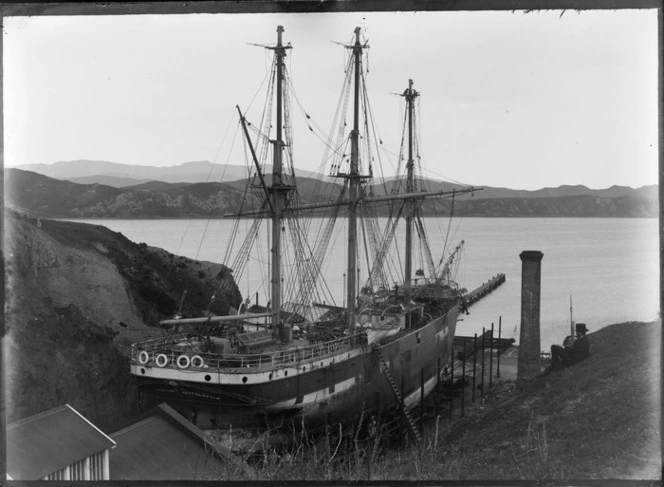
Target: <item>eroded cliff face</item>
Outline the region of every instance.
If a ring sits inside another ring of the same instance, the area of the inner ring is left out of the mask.
[[[208,308],[215,314],[226,314],[230,306],[239,307],[241,297],[228,269],[219,264],[195,261],[127,240],[124,236],[97,225],[45,220],[41,222],[7,212],[5,219],[5,241],[7,288],[6,318],[7,324],[7,413],[9,422],[67,403],[71,405],[100,427],[113,429],[136,412],[136,394],[130,374],[128,358],[131,343],[162,334],[156,322],[174,314],[185,291],[187,295],[180,312],[195,315]],[[221,295],[216,291],[221,286],[228,290]],[[209,298],[216,293],[218,298],[210,304]]]

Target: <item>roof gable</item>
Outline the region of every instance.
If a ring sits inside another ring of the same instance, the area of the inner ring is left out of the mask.
[[[7,473],[15,480],[38,480],[69,465],[101,451],[115,447],[115,442],[68,404],[7,425]]]
[[[140,421],[111,435],[117,443],[117,448],[111,451],[110,461],[111,465],[111,480],[189,480],[218,479],[224,464],[216,457],[211,454],[203,433],[171,408],[165,405],[161,405],[153,410]]]

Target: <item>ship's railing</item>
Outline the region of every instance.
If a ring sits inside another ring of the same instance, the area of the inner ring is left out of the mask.
[[[172,337],[167,340],[162,338],[144,341],[132,345],[131,354],[131,362],[143,365],[158,366],[172,368],[205,370],[210,369],[265,368],[282,368],[292,366],[298,366],[303,362],[309,362],[355,348],[359,344],[366,343],[366,336],[362,333],[326,342],[319,342],[306,347],[274,351],[256,354],[227,354],[203,352],[199,352],[192,350],[174,350],[177,339],[186,340],[187,336]],[[146,359],[142,352],[147,352],[147,362],[142,362],[141,358]],[[179,358],[186,355],[186,359]]]

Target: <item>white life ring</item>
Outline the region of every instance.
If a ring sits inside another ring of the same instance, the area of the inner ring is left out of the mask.
[[[149,359],[149,355],[147,351],[141,351],[138,356],[138,360],[141,365],[144,365],[148,363]]]
[[[177,360],[177,364],[180,369],[185,369],[189,367],[190,363],[190,358],[186,355],[180,355]]]
[[[202,357],[198,355],[196,355],[191,358],[191,366],[197,368],[202,368],[204,364],[204,361]]]
[[[156,362],[157,366],[162,367],[162,368],[166,366],[168,362],[168,357],[164,354],[159,354],[156,358]]]

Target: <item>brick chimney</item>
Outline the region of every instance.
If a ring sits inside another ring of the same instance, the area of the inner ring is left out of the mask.
[[[517,371],[517,387],[521,388],[539,375],[541,371],[540,319],[541,277],[541,261],[544,254],[540,251],[523,251],[520,255],[522,262],[521,322],[520,333],[518,366]]]

